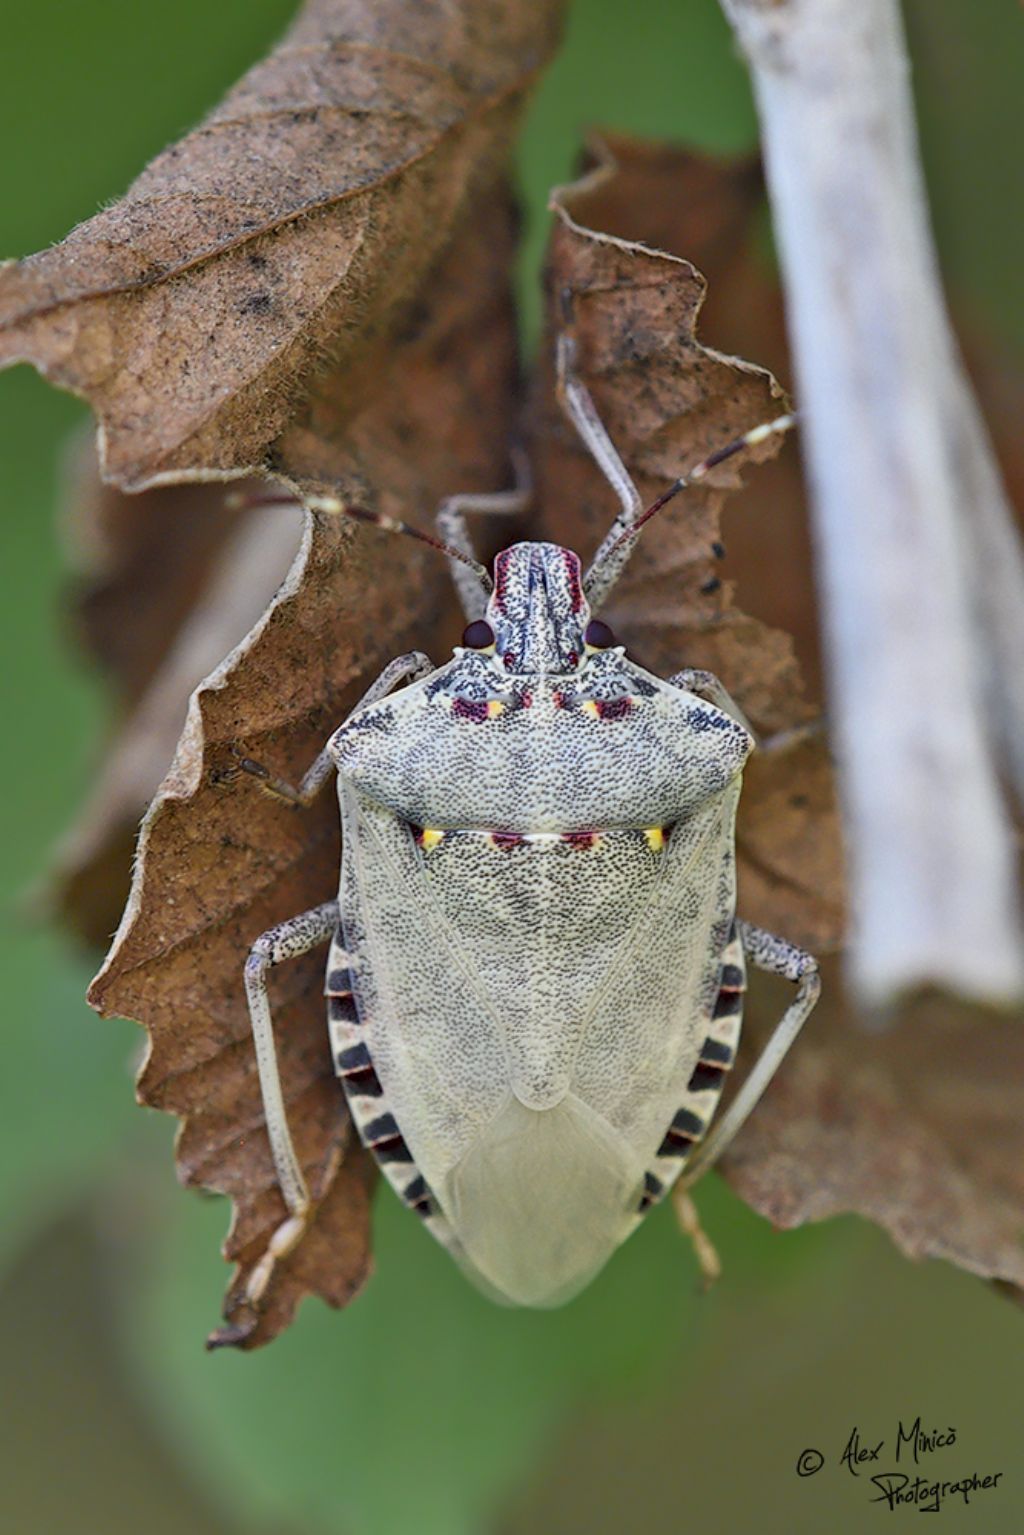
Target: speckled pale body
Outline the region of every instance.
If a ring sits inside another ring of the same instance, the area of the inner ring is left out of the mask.
[[[706,1127],[716,1107],[721,1082],[702,1091],[690,1086],[704,1048],[715,1035],[730,1062],[738,1040],[743,958],[735,935],[734,823],[742,768],[753,739],[731,715],[633,665],[618,646],[593,652],[582,640],[589,616],[575,555],[551,545],[518,545],[499,557],[488,615],[497,643],[483,652],[463,648],[431,675],[355,712],[332,739],[343,825],[340,917],[327,973],[349,972],[354,1011],[331,1024],[336,1059],[365,1045],[375,1073],[372,1099],[360,1096],[358,1080],[345,1081],[360,1130],[392,1115],[404,1146],[402,1161],[381,1160],[387,1175],[485,1291],[518,1304],[555,1305],[580,1289],[635,1226],[643,1208],[665,1192],[684,1164],[679,1149],[663,1154],[667,1131],[682,1110]],[[719,1020],[715,1012],[727,960],[738,1005]]]

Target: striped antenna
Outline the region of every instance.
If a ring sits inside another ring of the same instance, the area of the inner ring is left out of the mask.
[[[230,493],[226,499],[227,505],[234,509],[246,507],[301,504],[308,509],[331,515],[340,515],[384,530],[409,536],[438,551],[448,558],[457,560],[471,569],[487,593],[491,592],[493,585],[490,574],[484,566],[458,548],[406,522],[342,502],[337,497],[321,496],[298,496],[269,492],[265,494]]]
[[[755,446],[774,435],[786,433],[798,423],[797,413],[790,413],[761,424],[717,449],[674,482],[650,505],[624,527],[622,514],[602,545],[586,575],[584,584],[588,597],[593,593],[602,597],[614,582],[621,568],[629,557],[633,543],[643,526],[681,491],[703,480],[712,469],[744,449]]]
[[[715,451],[670,485],[637,519],[619,538],[613,548],[637,534],[642,526],[648,521],[682,490],[702,480],[715,467],[744,449],[757,445],[773,435],[786,433],[797,424],[797,414],[791,413],[759,425]]]

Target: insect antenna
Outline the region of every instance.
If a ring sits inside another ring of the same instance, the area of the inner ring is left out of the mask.
[[[759,425],[715,451],[670,485],[637,519],[617,540],[613,547],[637,535],[641,527],[648,521],[682,490],[702,480],[709,471],[745,448],[755,446],[775,434],[784,434],[797,424],[797,414],[791,413]]]
[[[623,528],[621,516],[598,551],[585,578],[585,591],[605,590],[626,560],[642,527],[681,491],[703,480],[712,469],[743,450],[757,445],[774,435],[786,433],[796,425],[798,420],[796,413],[789,413],[751,429],[717,449],[675,481],[652,503]]]
[[[230,493],[226,498],[226,503],[231,509],[300,504],[309,510],[345,517],[392,532],[409,536],[436,550],[448,558],[456,560],[471,568],[487,594],[492,590],[493,584],[489,573],[483,565],[455,546],[411,524],[367,509],[349,504],[331,496],[305,496],[269,491],[265,493]]]

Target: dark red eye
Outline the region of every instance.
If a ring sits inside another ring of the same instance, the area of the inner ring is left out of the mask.
[[[465,629],[462,638],[463,647],[476,649],[485,649],[495,644],[495,635],[493,629],[486,620],[481,619],[471,622]]]
[[[587,626],[584,637],[586,645],[595,649],[602,649],[612,647],[617,643],[615,636],[611,628],[599,619],[592,619]]]

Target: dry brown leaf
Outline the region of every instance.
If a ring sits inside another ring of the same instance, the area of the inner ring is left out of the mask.
[[[553,196],[556,220],[548,273],[552,330],[570,320],[578,341],[581,368],[602,417],[647,501],[708,452],[784,410],[781,391],[770,374],[703,344],[694,334],[708,284],[693,264],[648,244],[654,234],[675,250],[698,249],[705,259],[735,261],[758,198],[758,179],[748,160],[721,169],[674,151],[612,137],[595,147],[596,167],[581,181]],[[667,675],[686,665],[706,668],[718,674],[755,725],[768,735],[808,722],[818,711],[806,696],[792,638],[741,611],[720,554],[722,504],[743,473],[733,459],[677,500],[646,532],[607,610],[613,626],[646,666]],[[738,838],[741,908],[745,915],[819,952],[840,942],[844,921],[840,831],[824,734],[792,753],[767,754],[751,765],[741,805]],[[593,552],[617,510],[612,494],[557,405],[548,375],[534,435],[542,504],[554,535],[582,552]],[[785,550],[776,546],[770,569],[785,565]],[[754,457],[773,454],[778,442],[768,442]]]
[[[101,481],[93,440],[83,437],[73,443],[67,471],[68,531],[77,572],[70,608],[81,647],[100,663],[113,683],[118,715],[97,783],[57,852],[48,882],[47,900],[84,942],[102,949],[116,929],[129,892],[132,856],[140,819],[170,765],[185,719],[189,694],[259,620],[296,555],[301,527],[299,508],[233,510],[221,485],[200,483],[161,487],[130,496]],[[262,490],[259,481],[242,481],[239,490]]]
[[[0,270],[0,365],[27,359],[55,383],[88,398],[99,419],[104,474],[128,490],[197,474],[234,476],[279,459],[274,445],[325,362],[346,370],[392,327],[417,293],[469,208],[502,170],[523,92],[555,44],[561,0],[459,0],[442,8],[401,0],[309,0],[278,49],[249,73],[200,127],[156,158],[121,201],[78,227],[62,244]]]
[[[114,696],[121,712],[128,713],[143,694],[199,602],[220,552],[244,514],[230,505],[223,487],[193,482],[128,496],[101,478],[94,431],[90,426],[75,434],[68,447],[63,473],[64,533],[74,574],[68,603],[74,626],[74,639],[114,685]]]
[[[780,1228],[854,1212],[880,1224],[909,1258],[939,1257],[998,1284],[1024,1303],[1024,1116],[1021,1112],[1021,1085],[1024,1080],[1024,1018],[990,1015],[934,997],[917,999],[888,1031],[866,1034],[847,1008],[837,964],[824,966],[822,999],[796,1048],[722,1164],[728,1182],[745,1201]],[[764,997],[755,1001],[745,1027],[741,1060],[752,1060],[779,1012],[768,1014]]]

